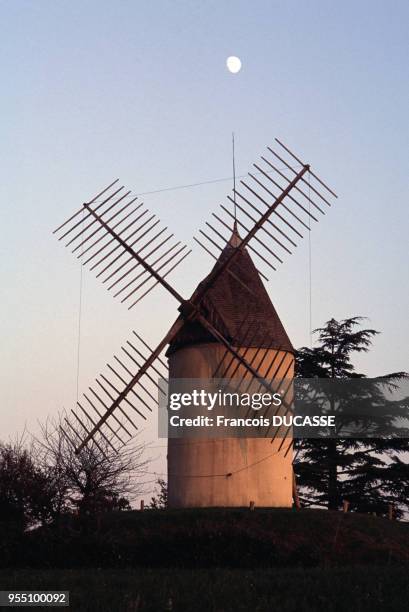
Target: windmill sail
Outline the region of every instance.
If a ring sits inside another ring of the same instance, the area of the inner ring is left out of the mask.
[[[212,213],[213,223],[206,222],[206,231],[199,229],[200,237],[194,237],[197,242],[216,259],[218,254],[222,251],[227,240],[226,231],[230,232],[233,221],[243,236],[248,235],[252,228],[257,228],[246,246],[256,257],[259,274],[266,280],[269,269],[275,271],[288,255],[291,255],[306,232],[311,232],[311,223],[316,223],[321,215],[325,215],[325,208],[331,205],[336,195],[316,174],[284,145],[276,139],[280,147],[285,151],[281,155],[268,146],[266,155],[261,156],[260,162],[253,164],[255,172],[248,172],[248,178],[240,181],[240,188],[234,189],[233,197],[228,195],[228,206],[221,204],[218,213]],[[300,168],[306,168],[306,172],[300,175]],[[292,184],[295,177],[299,177],[296,184]],[[272,212],[265,218],[266,210]],[[280,198],[284,191],[286,196]]]
[[[259,372],[252,356],[250,361],[240,348],[242,344],[228,331],[220,303],[209,309],[216,283],[225,275],[229,283],[236,282],[247,289],[246,300],[260,299],[260,292],[249,279],[245,279],[236,265],[247,249],[272,269],[283,261],[276,251],[280,248],[287,254],[291,253],[290,247],[296,246],[294,239],[286,234],[289,227],[298,237],[302,237],[300,228],[309,229],[309,221],[303,220],[296,208],[308,215],[308,219],[317,220],[310,208],[324,212],[301,187],[307,173],[332,195],[336,195],[310,169],[309,165],[303,164],[279,142],[296,161],[299,167],[295,170],[288,164],[293,176],[287,176],[263,156],[266,167],[254,165],[264,179],[248,175],[270,195],[268,199],[243,181],[243,186],[258,200],[256,205],[247,197],[235,190],[235,198],[231,201],[242,214],[240,220],[223,206],[222,211],[228,216],[214,215],[219,225],[217,229],[207,224],[224,242],[223,246],[216,245],[220,252],[215,255],[210,248],[204,247],[217,260],[217,264],[191,297],[185,300],[165,278],[187,256],[186,247],[168,243],[174,235],[168,235],[167,228],[159,229],[159,222],[139,205],[134,205],[136,198],[124,205],[131,192],[121,193],[123,186],[109,193],[115,182],[84,206],[84,220],[77,213],[55,231],[63,240],[69,236],[67,245],[74,245],[74,252],[87,264],[92,261],[91,269],[96,269],[104,284],[124,301],[130,300],[130,309],[147,293],[160,284],[178,300],[180,315],[154,351],[144,344],[149,353],[139,351],[130,343],[121,350],[133,363],[125,366],[116,355],[115,367],[108,365],[109,375],[100,375],[96,382],[103,395],[103,402],[98,396],[98,409],[91,404],[91,416],[81,403],[78,407],[88,418],[86,427],[76,410],[75,417],[84,431],[78,450],[107,428],[119,427],[122,434],[133,435],[129,429],[137,412],[140,418],[147,418],[141,398],[142,378],[149,378],[153,384],[152,370],[157,374],[156,363],[166,347],[177,341],[191,325],[198,326],[215,341],[224,346],[227,354],[251,377],[258,378]],[[232,218],[235,226],[235,243],[225,252],[226,237],[221,232],[232,226]],[[273,168],[282,179],[275,183],[278,194],[265,181],[275,182],[268,168]],[[308,204],[301,204],[293,195],[295,191],[308,200]],[[283,329],[279,345],[290,343]],[[314,191],[325,204],[330,204],[314,185]],[[261,378],[261,384],[268,390],[272,390],[271,384]],[[244,230],[243,238],[238,237],[237,225]],[[102,202],[97,201],[102,193],[104,198]],[[257,323],[252,331],[257,334]],[[211,239],[213,246],[218,243]],[[127,411],[133,409],[132,416]]]
[[[130,191],[123,192],[124,186],[116,188],[116,181],[95,197],[76,213],[54,231],[60,241],[65,241],[65,246],[71,248],[73,254],[99,278],[108,291],[131,309],[159,284],[157,280],[128,250],[131,249],[157,273],[166,278],[190,253],[186,245],[174,239],[174,234],[169,232],[167,227],[161,227],[160,220],[140,203],[136,204],[137,196],[132,196]]]
[[[158,405],[159,394],[163,391],[157,380],[167,380],[168,374],[168,368],[164,359],[159,355],[139,379],[124,395],[124,391],[152,350],[146,342],[137,332],[133,330],[131,338],[124,343],[106,366],[105,370],[99,374],[77,402],[76,408],[71,411],[71,418],[67,421],[73,431],[80,434],[80,443],[84,435],[88,434],[101,418],[106,415],[113,402],[117,403],[116,410],[111,412],[98,429],[98,434],[107,442],[116,449],[125,444],[135,433]]]

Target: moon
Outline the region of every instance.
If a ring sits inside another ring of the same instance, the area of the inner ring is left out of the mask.
[[[238,73],[241,69],[242,65],[241,59],[236,56],[229,56],[226,61],[226,65],[229,71],[234,74]]]

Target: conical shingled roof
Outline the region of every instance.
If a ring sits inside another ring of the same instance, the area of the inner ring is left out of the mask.
[[[275,348],[290,352],[294,352],[292,345],[276,311],[270,299],[247,249],[242,249],[229,267],[229,271],[224,270],[206,293],[201,304],[206,317],[231,344],[236,347],[248,347]],[[214,337],[197,322],[186,324],[169,346],[167,355],[186,345],[214,342]],[[240,237],[235,228],[231,237],[215,265],[214,269],[218,267],[232,252],[240,243]],[[198,286],[192,297],[199,291],[208,278],[207,276]]]

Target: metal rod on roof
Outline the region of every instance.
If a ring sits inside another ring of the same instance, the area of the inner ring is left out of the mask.
[[[233,183],[234,205],[234,222],[236,223],[237,219],[236,198],[236,178],[235,157],[235,136],[233,131],[232,134],[232,156],[233,178]],[[234,224],[234,229],[236,229],[236,227]]]

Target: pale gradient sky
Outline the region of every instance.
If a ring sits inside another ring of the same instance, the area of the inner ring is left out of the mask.
[[[74,211],[82,202],[116,177],[137,193],[231,175],[230,139],[232,129],[237,133],[237,173],[245,173],[276,135],[289,144],[339,193],[338,203],[314,229],[312,237],[313,323],[316,327],[332,316],[342,318],[357,314],[368,315],[371,326],[382,331],[369,355],[358,358],[359,367],[371,375],[409,368],[408,211],[409,4],[405,1],[320,1],[244,2],[28,1],[1,1],[1,179],[1,298],[0,307],[2,378],[1,438],[25,426],[34,429],[37,419],[75,405],[79,266],[51,234],[51,230]],[[175,302],[159,292],[130,312],[111,298],[90,273],[85,273],[81,349],[80,389],[88,385],[134,328],[154,344],[175,316]],[[308,249],[304,243],[268,283],[269,292],[295,346],[308,343]],[[228,182],[144,197],[145,203],[165,221],[178,237],[188,241],[232,188]],[[181,292],[188,293],[212,263],[197,253],[173,277]],[[244,66],[238,75],[230,75],[224,66],[227,55],[240,56]]]

